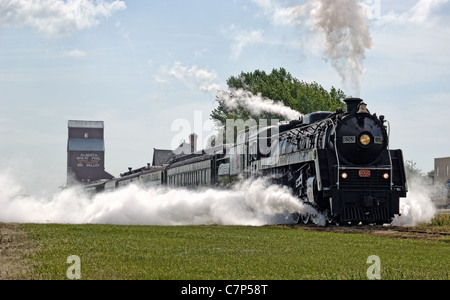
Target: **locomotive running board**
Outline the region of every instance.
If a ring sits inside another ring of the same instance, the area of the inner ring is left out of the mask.
[[[317,188],[320,192],[322,189],[322,184],[321,180],[320,171],[319,161],[317,158],[317,149],[311,149],[309,150],[301,151],[279,156],[273,156],[266,158],[262,158],[259,160],[251,164],[256,165],[258,170],[264,170],[276,168],[309,162],[314,162],[316,171]]]

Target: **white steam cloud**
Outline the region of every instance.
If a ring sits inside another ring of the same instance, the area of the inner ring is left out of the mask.
[[[298,120],[302,115],[302,114],[286,106],[281,102],[275,102],[275,101],[261,96],[261,94],[255,95],[248,91],[241,89],[230,89],[229,92],[222,91],[218,91],[217,96],[219,100],[222,100],[225,105],[230,109],[238,109],[241,107],[243,107],[249,111],[252,115],[257,116],[263,113],[271,113],[276,114],[282,116],[287,120]]]
[[[325,44],[324,57],[325,61],[329,60],[341,78],[345,86],[349,86],[353,91],[359,94],[361,79],[364,72],[363,60],[365,59],[365,52],[372,47],[372,39],[369,30],[369,24],[367,11],[358,0],[321,0],[317,8],[312,13],[316,21],[315,26],[323,32],[326,40]]]
[[[395,218],[392,225],[403,226],[415,226],[419,224],[428,223],[433,219],[437,211],[432,199],[433,191],[431,186],[423,182],[423,179],[416,176],[408,178],[409,191],[407,197],[408,198],[400,198],[400,212],[401,216]]]
[[[206,69],[202,69],[196,66],[188,67],[184,65],[180,61],[175,61],[173,66],[170,69],[165,66],[161,67],[161,75],[169,75],[174,77],[192,90],[200,90],[206,92],[215,92],[218,99],[223,101],[226,106],[230,109],[246,108],[253,116],[257,116],[263,113],[270,113],[282,116],[288,120],[298,120],[302,114],[286,106],[281,102],[277,102],[267,98],[262,97],[261,94],[255,95],[250,92],[243,89],[234,89],[232,88],[228,91],[220,90],[221,86],[217,83],[217,73]],[[160,83],[167,83],[158,76],[157,79]]]
[[[101,224],[138,225],[201,225],[206,224],[259,226],[269,224],[290,223],[289,218],[292,213],[297,212],[317,213],[312,207],[306,206],[299,202],[286,187],[268,184],[266,180],[260,179],[242,182],[229,190],[208,189],[195,191],[182,189],[152,188],[143,188],[135,185],[131,185],[117,191],[98,194],[91,198],[87,196],[78,188],[67,189],[49,197],[23,195],[23,188],[10,176],[3,173],[0,178],[0,222],[82,224],[88,223]]]
[[[25,194],[23,186],[8,172],[0,172],[0,222],[39,223],[84,224],[151,225],[204,225],[209,224],[259,226],[270,224],[289,224],[293,222],[291,213],[307,213],[315,216],[312,220],[319,225],[325,225],[325,216],[320,214],[313,208],[300,202],[287,187],[269,184],[265,179],[246,180],[227,190],[210,188],[201,190],[194,190],[161,188],[145,188],[135,185],[130,185],[117,191],[101,193],[89,198],[80,188],[70,188],[49,196]],[[400,206],[401,216],[394,219],[393,226],[414,226],[418,224],[430,222],[436,214],[436,209],[431,199],[432,189],[418,179],[409,179],[411,188],[406,199],[401,199]]]
[[[365,57],[365,52],[372,47],[373,42],[369,30],[369,17],[370,13],[368,6],[357,0],[311,0],[300,5],[288,7],[281,7],[278,1],[268,0],[253,0],[253,2],[263,9],[265,15],[269,17],[274,24],[280,26],[290,26],[298,28],[302,31],[302,34],[315,31],[321,32],[324,37],[322,46],[324,46],[323,57],[326,62],[330,62],[341,78],[344,85],[355,93],[359,95],[362,76],[365,70],[363,64]],[[311,48],[315,46],[308,46]]]

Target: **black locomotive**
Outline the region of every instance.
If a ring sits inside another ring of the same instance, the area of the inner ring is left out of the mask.
[[[367,105],[359,98],[346,99],[347,111],[327,112],[317,112],[306,116],[301,124],[280,133],[281,158],[278,163],[271,165],[265,157],[261,159],[261,169],[263,174],[282,174],[277,182],[291,187],[296,195],[304,202],[313,206],[326,215],[329,221],[336,223],[375,223],[379,224],[390,223],[399,212],[399,198],[406,197],[407,187],[402,150],[389,150],[389,135],[384,116],[378,117],[367,110]],[[309,216],[301,215],[298,220],[308,221]]]
[[[166,185],[170,187],[179,187],[192,188],[214,186],[226,186],[247,178],[265,176],[275,183],[290,187],[299,200],[316,208],[320,213],[324,214],[329,222],[345,224],[374,223],[378,224],[391,223],[394,217],[399,214],[399,199],[406,196],[407,188],[402,150],[389,150],[389,124],[384,117],[371,114],[362,99],[356,98],[345,99],[348,109],[334,112],[316,112],[306,115],[302,119],[283,124],[240,132],[235,144],[174,157],[167,165],[154,167],[150,166],[123,174],[120,178],[88,185],[87,190],[99,191],[113,189],[130,182],[139,182],[145,185]],[[296,222],[310,222],[311,215],[296,214],[294,218]],[[261,151],[269,148],[273,151]]]

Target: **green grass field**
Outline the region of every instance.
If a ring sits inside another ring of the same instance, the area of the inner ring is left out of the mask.
[[[82,263],[80,268],[82,279],[129,279],[194,280],[198,279],[215,280],[248,280],[347,279],[367,279],[366,273],[371,264],[367,264],[367,258],[372,255],[378,255],[381,261],[381,279],[450,279],[450,245],[448,237],[433,239],[405,239],[367,234],[322,232],[286,227],[269,226],[265,227],[185,226],[175,227],[91,225],[45,225],[27,224],[19,226],[31,240],[27,243],[34,251],[25,251],[21,256],[22,263],[29,266],[28,271],[14,276],[17,279],[67,279],[66,273],[71,264],[66,262],[70,255],[77,255]]]

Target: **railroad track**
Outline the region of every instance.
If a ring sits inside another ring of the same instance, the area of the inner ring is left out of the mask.
[[[324,227],[320,227],[312,224],[303,225],[305,224],[296,224],[291,227],[306,230],[325,232],[346,233],[364,233],[382,236],[390,236],[404,238],[409,238],[424,239],[446,237],[450,237],[450,232],[440,232],[418,228],[410,227],[387,226],[375,225],[347,226],[328,225]]]
[[[438,232],[422,230],[419,230],[407,228],[393,228],[392,230],[400,232],[416,233],[421,234],[439,235],[444,236],[450,236],[450,232]]]

